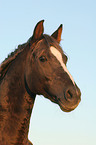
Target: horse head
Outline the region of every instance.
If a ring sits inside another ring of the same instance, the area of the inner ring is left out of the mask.
[[[44,21],[40,21],[36,26],[34,30],[33,35],[30,39],[29,41],[30,45],[30,48],[28,52],[25,67],[26,65],[25,74],[26,80],[28,87],[32,93],[42,95],[50,100],[55,103],[58,104],[63,111],[68,112],[74,110],[78,105],[80,101],[80,98],[81,94],[80,90],[76,84],[73,78],[69,72],[66,66],[67,60],[68,59],[66,55],[64,53],[62,49],[59,44],[61,40],[62,28],[62,24],[51,36],[44,34],[43,33],[44,29],[43,24]]]

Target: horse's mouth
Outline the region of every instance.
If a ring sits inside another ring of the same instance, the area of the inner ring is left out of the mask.
[[[60,109],[65,112],[71,112],[72,111],[78,106],[79,102],[78,100],[78,104],[77,102],[74,106],[73,104],[72,107],[65,106],[63,103],[59,102]]]
[[[77,100],[75,104],[74,102],[74,106],[72,103],[72,105],[68,105],[66,101],[67,100],[61,101],[60,97],[58,97],[55,95],[51,93],[50,94],[47,90],[45,91],[46,93],[45,97],[49,98],[51,101],[59,105],[61,110],[65,112],[70,112],[75,109],[78,105],[80,101],[81,100]]]

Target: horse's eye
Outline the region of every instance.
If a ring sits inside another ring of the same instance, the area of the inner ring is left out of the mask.
[[[48,61],[46,60],[48,59],[44,56],[42,56],[38,59],[42,62]]]

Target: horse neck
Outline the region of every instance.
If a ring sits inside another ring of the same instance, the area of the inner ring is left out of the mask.
[[[24,68],[26,55],[22,52],[22,53],[18,55],[16,59],[13,61],[8,70],[6,75],[3,79],[1,84],[0,85],[0,118],[3,118],[1,119],[0,120],[0,145],[10,144],[19,145],[23,145],[27,144],[28,138],[27,140],[29,127],[30,118],[34,102],[35,98],[35,96],[30,96],[26,90],[24,80]]]

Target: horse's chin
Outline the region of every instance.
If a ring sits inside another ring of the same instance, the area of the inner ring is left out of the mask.
[[[63,107],[59,105],[61,110],[64,112],[70,112],[74,110],[76,108],[69,108]]]
[[[74,110],[78,105],[79,103],[71,107],[66,106],[62,103],[60,101],[59,105],[61,110],[65,112],[70,112]]]

